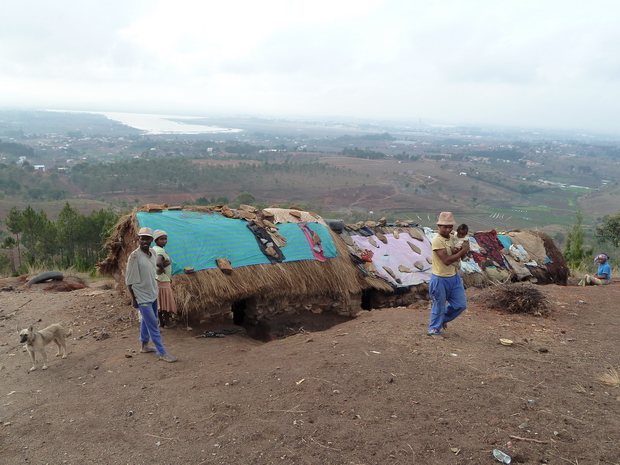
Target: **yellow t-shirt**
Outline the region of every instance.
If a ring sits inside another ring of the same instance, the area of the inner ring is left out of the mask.
[[[439,257],[436,251],[440,249],[445,249],[448,256],[452,255],[450,244],[450,238],[444,238],[438,233],[432,241],[432,273],[437,276],[444,277],[451,277],[456,274],[456,270],[453,264],[445,265],[443,261]]]

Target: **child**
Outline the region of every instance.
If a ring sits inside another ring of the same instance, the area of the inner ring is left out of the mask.
[[[153,233],[155,245],[153,248],[157,257],[157,263],[156,278],[159,290],[158,297],[160,326],[166,328],[173,328],[177,325],[176,321],[171,319],[172,315],[177,313],[177,308],[171,286],[171,260],[164,248],[166,246],[168,238],[166,232],[162,230],[157,230]]]
[[[461,250],[464,242],[469,241],[468,230],[468,226],[465,224],[461,224],[456,230],[450,233],[450,246],[453,254]],[[457,273],[459,273],[461,269],[461,261],[460,259],[454,263]]]

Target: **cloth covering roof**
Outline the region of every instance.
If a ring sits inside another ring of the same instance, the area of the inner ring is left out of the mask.
[[[506,234],[511,238],[513,244],[522,246],[527,252],[530,258],[540,265],[549,262],[543,240],[539,237],[532,234],[527,231],[511,231]]]
[[[168,235],[166,250],[173,260],[172,274],[184,273],[184,267],[193,267],[195,271],[217,268],[216,259],[227,258],[233,268],[244,266],[271,263],[259,248],[254,235],[247,227],[246,220],[234,219],[217,214],[187,211],[166,211],[152,213],[138,212],[136,216],[141,227],[164,229]],[[281,248],[285,258],[284,263],[302,260],[316,260],[304,233],[297,223],[284,223],[278,225],[278,232],[286,238],[286,246]],[[321,237],[321,245],[326,258],[336,257],[338,253],[328,228],[323,224],[316,222],[310,224],[313,231]],[[315,219],[308,214],[308,219]]]
[[[477,264],[482,264],[486,260],[490,260],[502,267],[507,267],[502,252],[501,252],[504,246],[500,241],[495,230],[492,230],[487,232],[477,232],[473,235],[478,245],[484,249],[485,253],[472,252],[472,255]]]
[[[395,286],[410,286],[419,284],[430,281],[431,273],[431,267],[426,260],[427,257],[432,257],[430,241],[425,237],[423,241],[414,240],[407,234],[400,234],[397,240],[393,234],[384,234],[387,240],[387,244],[375,239],[376,246],[371,244],[370,240],[373,236],[368,237],[359,235],[350,237],[359,248],[371,250],[373,253],[372,261],[377,268],[376,274],[390,283]],[[418,261],[423,262],[426,266],[424,270],[418,270],[413,264]],[[421,252],[420,254],[415,253],[407,242],[414,242]],[[405,273],[399,270],[400,264],[413,271],[410,273]],[[393,277],[383,269],[384,266],[391,269],[396,277]],[[401,283],[397,283],[396,279],[400,279]]]

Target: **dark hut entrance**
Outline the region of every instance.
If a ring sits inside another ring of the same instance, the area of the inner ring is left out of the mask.
[[[244,322],[245,318],[245,313],[247,306],[246,300],[239,301],[233,302],[231,310],[232,310],[234,324],[237,325],[242,326]]]

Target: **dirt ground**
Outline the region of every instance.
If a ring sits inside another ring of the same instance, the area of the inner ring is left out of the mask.
[[[499,449],[512,456],[512,464],[620,464],[620,390],[596,380],[620,365],[618,348],[620,280],[606,287],[540,286],[550,301],[551,315],[545,318],[524,314],[509,314],[489,308],[489,289],[468,289],[469,307],[446,331],[443,341],[427,337],[428,305],[371,311],[322,331],[313,330],[309,319],[288,321],[297,333],[268,343],[251,338],[246,330],[220,338],[195,337],[216,329],[231,328],[232,324],[162,330],[167,351],[179,357],[178,363],[159,362],[154,354],[139,354],[138,323],[126,297],[97,283],[71,292],[58,292],[53,283],[26,287],[23,279],[0,280],[0,287],[14,286],[0,293],[1,374],[0,463],[5,464],[288,464],[494,464],[493,449]],[[72,329],[67,360],[54,357],[56,347],[48,346],[49,369],[30,372],[29,356],[18,340],[17,330],[33,323],[39,328],[59,322]],[[499,344],[500,337],[515,341],[510,347]],[[325,325],[330,315],[313,315]]]

